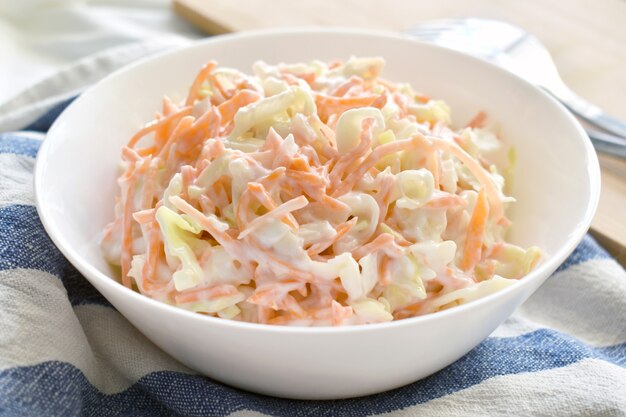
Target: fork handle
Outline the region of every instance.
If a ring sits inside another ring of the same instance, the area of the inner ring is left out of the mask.
[[[586,128],[586,131],[594,146],[597,151],[612,155],[626,160],[626,139],[610,134]]]
[[[588,102],[570,91],[566,94],[559,94],[558,99],[574,114],[581,119],[597,128],[612,134],[626,138],[626,122],[620,120],[607,114],[600,108]]]

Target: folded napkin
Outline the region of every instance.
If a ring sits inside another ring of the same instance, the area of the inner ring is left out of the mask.
[[[44,111],[48,112],[29,125],[30,131],[0,134],[0,416],[32,416],[199,415],[358,416],[388,414],[401,416],[520,415],[539,416],[626,415],[626,272],[588,235],[571,256],[539,290],[484,342],[451,366],[425,379],[389,392],[356,399],[336,401],[295,401],[268,397],[238,390],[197,374],[164,353],[127,322],[61,255],[44,231],[33,203],[32,178],[34,159],[44,135],[51,123],[71,99],[19,112],[21,122]],[[50,87],[43,83],[38,88],[44,91]]]

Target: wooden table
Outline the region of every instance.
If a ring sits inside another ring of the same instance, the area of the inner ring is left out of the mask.
[[[429,1],[395,0],[320,0],[304,2],[288,0],[173,0],[176,11],[210,34],[286,26],[319,25],[330,26],[334,25],[403,31],[408,29],[422,21],[447,18],[480,17],[504,20],[522,27],[542,40],[550,51],[564,80],[573,90],[613,115],[626,120],[626,2],[622,0],[529,0],[525,1],[507,0],[451,0]],[[602,190],[599,208],[592,224],[592,234],[626,266],[626,162],[601,155],[602,177]]]

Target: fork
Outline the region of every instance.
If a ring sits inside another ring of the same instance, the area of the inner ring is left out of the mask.
[[[542,88],[556,98],[581,120],[596,129],[586,126],[585,129],[597,150],[626,158],[626,123],[606,114],[598,107],[588,102],[571,91],[562,80],[548,50],[538,39],[519,27],[500,21],[475,18],[434,21],[422,24],[409,30],[408,33],[422,40],[467,53],[489,61],[503,67]]]

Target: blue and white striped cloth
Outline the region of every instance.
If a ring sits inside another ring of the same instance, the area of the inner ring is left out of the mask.
[[[491,415],[513,416],[625,416],[626,408],[626,272],[588,236],[557,272],[510,318],[485,341],[460,360],[432,376],[402,388],[369,397],[339,401],[297,401],[278,399],[244,392],[199,375],[168,356],[132,327],[64,258],[45,233],[34,206],[32,190],[32,171],[39,146],[44,132],[68,102],[62,102],[28,128],[32,131],[0,134],[0,416],[114,416],[225,415],[246,416],[363,416],[368,415],[429,416]]]

